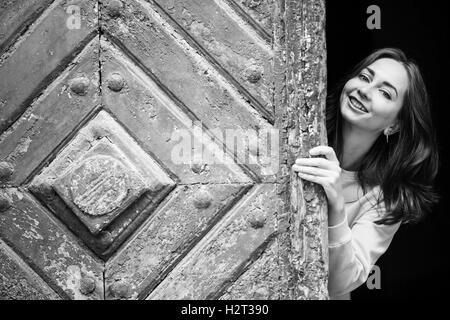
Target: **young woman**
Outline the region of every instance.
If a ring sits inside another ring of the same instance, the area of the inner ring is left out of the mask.
[[[386,251],[400,225],[419,221],[438,199],[433,190],[433,184],[438,168],[438,158],[436,137],[432,124],[429,102],[425,85],[419,69],[415,63],[407,58],[401,50],[386,48],[374,52],[357,65],[354,70],[329,96],[327,103],[327,126],[329,146],[318,146],[310,150],[311,158],[298,158],[292,168],[302,179],[322,185],[328,199],[329,273],[329,293],[332,298],[341,299],[350,298],[350,292],[366,281],[372,267],[380,256]]]

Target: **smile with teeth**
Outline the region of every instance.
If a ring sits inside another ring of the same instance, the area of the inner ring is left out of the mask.
[[[353,107],[363,112],[368,112],[366,108],[356,99],[355,98],[350,96],[349,99],[350,102]]]

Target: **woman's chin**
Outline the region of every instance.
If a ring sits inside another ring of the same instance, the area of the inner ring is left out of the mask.
[[[343,119],[347,121],[352,122],[358,120],[361,116],[362,115],[355,113],[346,103],[341,109],[341,114]]]
[[[348,110],[347,108],[344,108],[341,112],[342,117],[343,121],[353,126],[360,127],[364,128],[365,126],[366,121],[363,120],[366,120],[362,118],[364,115],[354,113],[352,110]]]

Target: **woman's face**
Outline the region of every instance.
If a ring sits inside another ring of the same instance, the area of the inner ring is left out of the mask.
[[[361,129],[377,133],[382,132],[383,130],[396,123],[397,115],[402,107],[405,94],[408,87],[408,76],[406,70],[403,65],[395,60],[388,58],[381,58],[362,70],[357,76],[351,79],[345,84],[340,97],[340,108],[344,121]]]

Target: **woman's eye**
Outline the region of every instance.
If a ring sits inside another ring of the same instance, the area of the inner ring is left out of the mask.
[[[365,75],[364,74],[360,74],[359,77],[360,79],[364,81],[369,82],[369,78]]]
[[[391,95],[387,92],[383,90],[381,91],[384,97],[390,100],[391,100]]]

